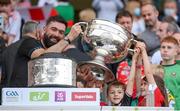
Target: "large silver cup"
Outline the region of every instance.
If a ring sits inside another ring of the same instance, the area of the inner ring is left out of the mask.
[[[106,82],[109,82],[114,80],[115,79],[114,75],[111,70],[106,67],[105,63],[115,63],[120,61],[126,57],[130,48],[134,41],[134,39],[132,33],[131,33],[122,26],[118,24],[114,23],[111,22],[106,20],[95,19],[87,23],[85,22],[81,22],[80,25],[82,25],[84,27],[84,31],[85,35],[82,40],[83,41],[87,40],[86,39],[90,40],[89,43],[90,46],[95,50],[96,54],[95,59],[92,61],[78,63],[77,69],[80,69],[86,67],[90,68],[93,77],[98,80],[102,80]]]
[[[62,55],[58,53],[48,53],[29,61],[28,64],[28,86],[53,86],[70,87],[75,87],[76,85],[76,62],[67,57]]]

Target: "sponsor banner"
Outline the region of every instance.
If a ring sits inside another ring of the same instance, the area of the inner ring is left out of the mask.
[[[36,105],[47,106],[56,106],[54,105],[60,106],[58,105],[67,106],[99,106],[100,100],[100,92],[98,88],[3,88],[2,91],[2,105],[17,105],[22,106],[27,105],[31,105],[38,106]]]
[[[72,92],[72,101],[96,101],[96,93],[94,92]]]
[[[16,106],[18,107],[14,106],[13,107],[11,106],[0,106],[0,111],[175,111],[174,108],[170,107],[138,107],[128,106],[130,107],[126,106],[125,107],[121,106],[80,106],[82,107],[78,106],[59,106],[53,107],[55,106],[33,106],[29,107],[27,106],[20,106],[22,107]]]

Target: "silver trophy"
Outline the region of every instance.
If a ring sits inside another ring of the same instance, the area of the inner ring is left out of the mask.
[[[62,55],[58,53],[47,53],[43,55],[28,62],[28,86],[49,86],[74,87],[76,86],[76,62],[67,57]]]
[[[122,26],[118,24],[114,23],[111,22],[106,20],[95,19],[91,21],[87,23],[88,22],[81,22],[80,25],[82,25],[84,28],[84,35],[82,41],[85,41],[87,38],[89,41],[88,45],[89,44],[93,49],[92,53],[93,52],[95,52],[95,59],[92,61],[88,61],[79,63],[77,66],[77,75],[79,75],[79,70],[84,68],[88,68],[89,69],[91,73],[83,76],[91,76],[87,79],[92,79],[101,80],[107,83],[112,81],[115,79],[114,75],[111,70],[106,67],[105,63],[115,63],[120,61],[126,57],[128,53],[129,49],[130,51],[134,51],[130,48],[134,41],[134,38],[132,34]],[[86,80],[89,81],[91,80]]]

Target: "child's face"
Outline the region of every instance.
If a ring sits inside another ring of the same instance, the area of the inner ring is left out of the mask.
[[[113,104],[111,105],[115,105],[119,104],[122,99],[124,95],[124,91],[122,87],[120,86],[111,86],[108,92],[108,97],[109,101]]]
[[[146,96],[146,95],[148,91],[148,82],[142,79],[141,82],[141,96]]]
[[[163,60],[171,60],[175,59],[175,57],[177,54],[177,46],[175,44],[166,42],[162,42],[164,43],[161,43],[160,52],[161,52],[161,56]]]

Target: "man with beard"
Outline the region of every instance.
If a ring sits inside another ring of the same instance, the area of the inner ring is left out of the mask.
[[[159,12],[158,11],[154,5],[149,3],[144,3],[143,5],[142,3],[141,9],[142,15],[146,25],[146,29],[145,31],[141,33],[139,37],[144,40],[147,46],[147,48],[148,56],[152,56],[153,53],[158,49],[159,49],[160,45],[160,41],[156,34],[157,29],[158,30],[160,23],[160,21],[158,19]]]
[[[82,32],[80,25],[78,23],[73,26],[69,34],[65,37],[64,35],[65,29],[66,31],[67,24],[63,18],[59,16],[53,16],[48,19],[45,27],[44,28],[44,33],[42,38],[39,42],[36,37],[38,33],[35,34],[31,33],[25,34],[24,37],[27,38],[23,41],[18,49],[17,53],[15,57],[14,65],[13,70],[11,77],[9,77],[9,81],[8,82],[4,84],[4,86],[13,87],[25,87],[27,86],[28,74],[28,67],[27,65],[28,61],[34,58],[38,57],[43,54],[51,52],[60,53],[62,53],[69,50],[75,46],[69,44]]]

